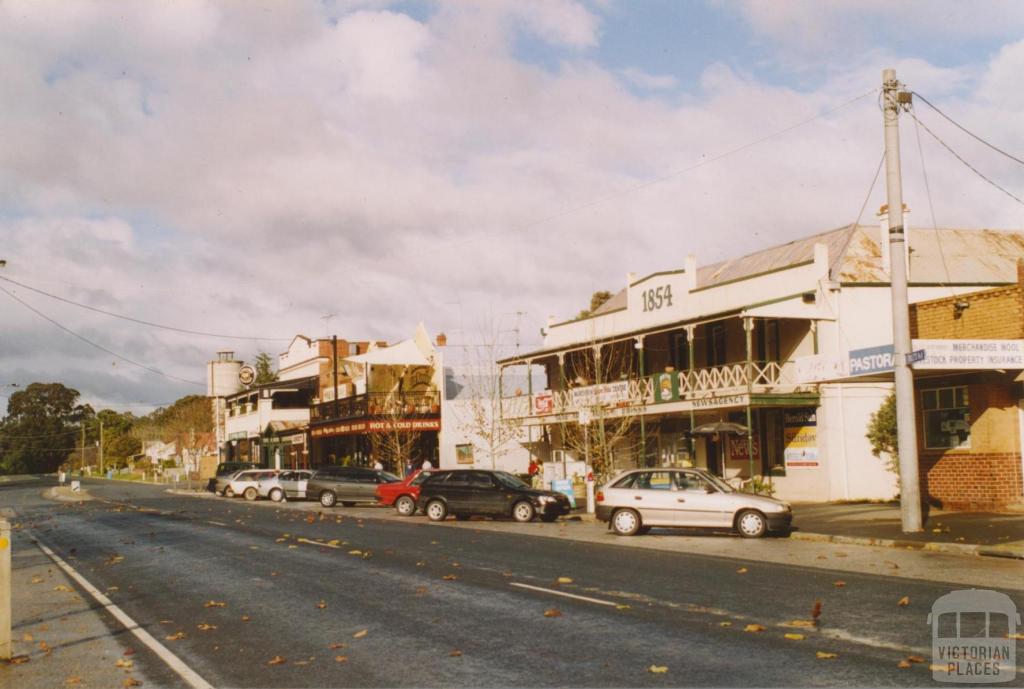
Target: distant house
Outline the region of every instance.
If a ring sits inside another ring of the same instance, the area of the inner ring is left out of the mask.
[[[168,443],[160,440],[152,440],[150,441],[143,441],[141,455],[153,465],[159,465],[168,460],[178,460],[178,443],[174,441]]]

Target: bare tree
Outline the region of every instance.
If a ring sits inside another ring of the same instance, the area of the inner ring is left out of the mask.
[[[405,461],[411,457],[423,432],[417,429],[415,414],[426,400],[425,393],[404,393],[396,390],[382,396],[370,422],[369,436],[373,458],[386,468],[402,475]]]

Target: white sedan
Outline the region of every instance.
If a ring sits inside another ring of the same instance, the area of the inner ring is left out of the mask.
[[[257,489],[258,497],[266,497],[275,502],[279,502],[289,499],[306,499],[306,492],[307,482],[314,472],[310,470],[288,470],[260,480]]]
[[[253,469],[239,472],[232,477],[224,491],[225,497],[243,496],[248,500],[255,500],[258,496],[258,487],[261,480],[275,476],[280,472],[278,470],[268,469]]]

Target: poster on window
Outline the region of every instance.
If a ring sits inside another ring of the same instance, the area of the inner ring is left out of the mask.
[[[784,460],[786,468],[815,468],[819,466],[817,442],[816,415],[815,410],[807,409],[805,410],[793,410],[784,412],[784,425],[783,429],[784,447]]]

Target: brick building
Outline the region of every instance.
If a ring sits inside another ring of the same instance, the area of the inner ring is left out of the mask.
[[[1006,368],[985,370],[920,371],[915,377],[922,493],[932,502],[947,508],[972,510],[1001,508],[1021,501],[1024,494],[1024,471],[1022,467],[1022,371],[1008,361]],[[965,353],[975,342],[976,352],[998,357],[999,349],[1024,340],[1024,262],[1019,262],[1017,284],[918,303],[911,307],[912,337],[922,340],[944,340],[957,343]]]

